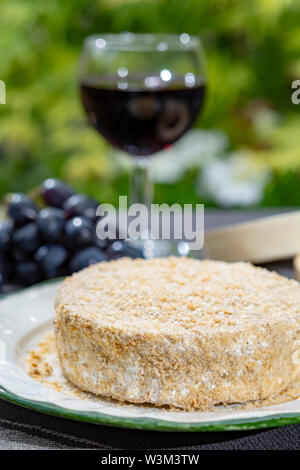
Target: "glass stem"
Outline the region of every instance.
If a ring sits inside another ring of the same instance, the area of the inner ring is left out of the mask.
[[[150,164],[149,159],[144,157],[145,158],[134,158],[134,165],[131,178],[130,197],[130,203],[133,204],[140,203],[150,207],[153,201],[153,184],[150,178]]]

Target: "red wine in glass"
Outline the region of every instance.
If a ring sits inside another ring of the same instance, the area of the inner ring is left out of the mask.
[[[159,77],[151,76],[149,81],[151,88],[146,86],[148,77],[138,81],[135,85],[128,86],[126,82],[121,82],[115,77],[108,78],[99,76],[85,78],[81,83],[81,91],[82,101],[90,122],[110,143],[136,157],[151,155],[169,146],[179,139],[192,125],[196,118],[203,103],[205,88],[203,83],[191,87],[187,87],[183,78],[177,78],[167,87]],[[145,83],[142,87],[140,83]]]

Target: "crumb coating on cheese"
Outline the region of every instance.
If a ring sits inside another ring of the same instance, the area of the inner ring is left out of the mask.
[[[99,263],[69,277],[61,284],[56,300],[56,343],[62,369],[69,379],[84,390],[124,401],[174,406],[185,409],[203,408],[220,403],[245,402],[262,399],[285,390],[300,375],[300,286],[297,282],[248,263],[231,263],[170,257],[148,260],[124,258],[116,261]]]

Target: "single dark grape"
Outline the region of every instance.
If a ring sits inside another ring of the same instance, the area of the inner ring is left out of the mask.
[[[12,233],[12,223],[8,221],[4,221],[0,223],[0,252],[3,252],[9,249]]]
[[[94,240],[95,234],[95,229],[93,224],[91,220],[85,217],[74,217],[67,221],[65,225],[65,238],[67,246],[71,249],[74,250],[80,249],[92,244]]]
[[[66,184],[62,181],[58,179],[54,178],[49,178],[44,181],[41,187],[41,194],[45,202],[49,205],[55,207],[61,208],[64,202],[74,194],[75,190],[70,186]]]
[[[69,219],[76,216],[83,216],[96,221],[96,210],[99,205],[98,201],[81,194],[79,194],[71,197],[64,202],[63,207],[66,219]]]
[[[79,271],[89,266],[89,265],[108,260],[106,256],[97,246],[93,246],[84,249],[78,252],[74,255],[70,261],[69,266],[69,272],[71,273]]]
[[[106,251],[106,253],[109,259],[113,259],[114,260],[122,257],[139,258],[143,258],[143,256],[142,251],[138,249],[128,245],[126,242],[118,240],[109,245]]]
[[[55,242],[61,240],[64,232],[64,222],[65,224],[64,214],[62,210],[57,208],[49,207],[40,211],[37,221],[38,227],[41,235],[44,241],[49,242]]]
[[[38,215],[38,209],[34,201],[25,194],[21,193],[14,193],[11,197],[7,207],[7,211],[9,215],[17,225],[21,225],[25,224],[29,222],[35,221]]]
[[[15,267],[15,281],[21,284],[26,285],[30,285],[42,281],[43,277],[42,272],[39,266],[35,261],[27,260],[16,262]]]
[[[63,274],[63,268],[64,264],[67,259],[68,255],[67,250],[62,246],[55,244],[47,244],[41,246],[36,252],[34,257],[36,262],[38,262],[47,278],[57,277]]]
[[[30,254],[36,251],[39,246],[40,242],[40,236],[37,224],[33,222],[29,223],[15,231],[12,236],[12,241],[13,249],[22,253],[26,254]]]

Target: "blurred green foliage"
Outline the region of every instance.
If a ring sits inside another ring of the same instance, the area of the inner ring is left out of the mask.
[[[33,0],[0,0],[0,78],[7,83],[7,105],[0,105],[0,194],[16,190],[28,190],[50,174],[62,177],[72,183],[79,189],[108,201],[116,201],[117,195],[127,193],[127,175],[122,173],[111,156],[112,150],[101,137],[88,127],[80,105],[76,83],[76,71],[79,53],[84,37],[94,32],[162,32],[195,34],[201,37],[206,51],[208,68],[208,93],[204,111],[197,123],[198,127],[221,129],[228,135],[232,149],[251,149],[254,158],[264,161],[272,170],[272,177],[265,191],[264,205],[300,205],[300,108],[291,103],[291,82],[300,77],[300,2],[296,0],[144,0],[96,0],[92,2],[85,0],[49,0],[45,2]],[[157,200],[191,202],[200,201],[192,189],[196,174],[191,169],[179,183],[159,185],[156,194]]]

